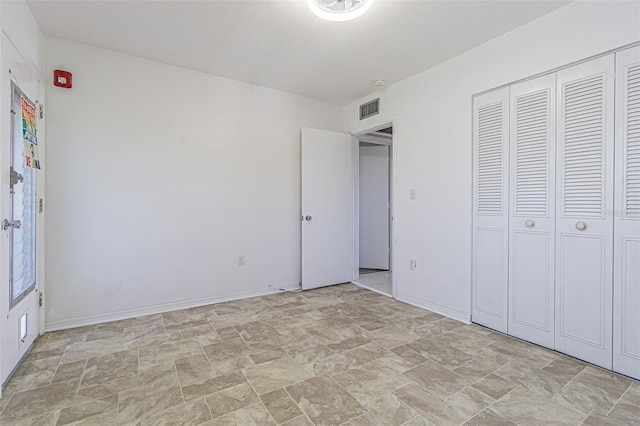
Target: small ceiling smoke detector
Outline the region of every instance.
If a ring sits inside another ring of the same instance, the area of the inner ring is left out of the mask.
[[[308,5],[314,14],[321,18],[326,20],[340,22],[352,20],[361,16],[368,11],[373,0],[307,0]]]
[[[386,81],[383,79],[377,79],[372,81],[374,85],[379,87],[385,85]]]

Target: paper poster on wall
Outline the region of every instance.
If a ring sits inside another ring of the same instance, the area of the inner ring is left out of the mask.
[[[25,97],[21,96],[20,98],[22,114],[22,129],[24,148],[25,162],[25,166],[37,169],[41,169],[37,146],[37,135],[35,111],[35,105],[31,104]]]

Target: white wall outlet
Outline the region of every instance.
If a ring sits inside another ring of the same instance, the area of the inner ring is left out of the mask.
[[[416,198],[416,192],[415,188],[410,188],[409,191],[409,199],[411,200],[415,200]]]
[[[242,255],[238,257],[238,267],[245,266],[245,255]]]
[[[410,259],[409,262],[409,269],[411,270],[415,270],[416,268],[416,260],[414,259]]]

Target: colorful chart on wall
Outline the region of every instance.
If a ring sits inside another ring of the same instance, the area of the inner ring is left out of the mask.
[[[25,161],[25,166],[37,169],[41,169],[40,159],[39,158],[37,144],[37,135],[35,111],[35,105],[31,104],[24,96],[20,96],[22,115],[22,127]]]

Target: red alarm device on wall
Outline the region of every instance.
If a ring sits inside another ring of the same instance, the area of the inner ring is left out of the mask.
[[[68,88],[72,88],[72,75],[70,72],[61,70],[54,70],[54,85],[59,87]]]

